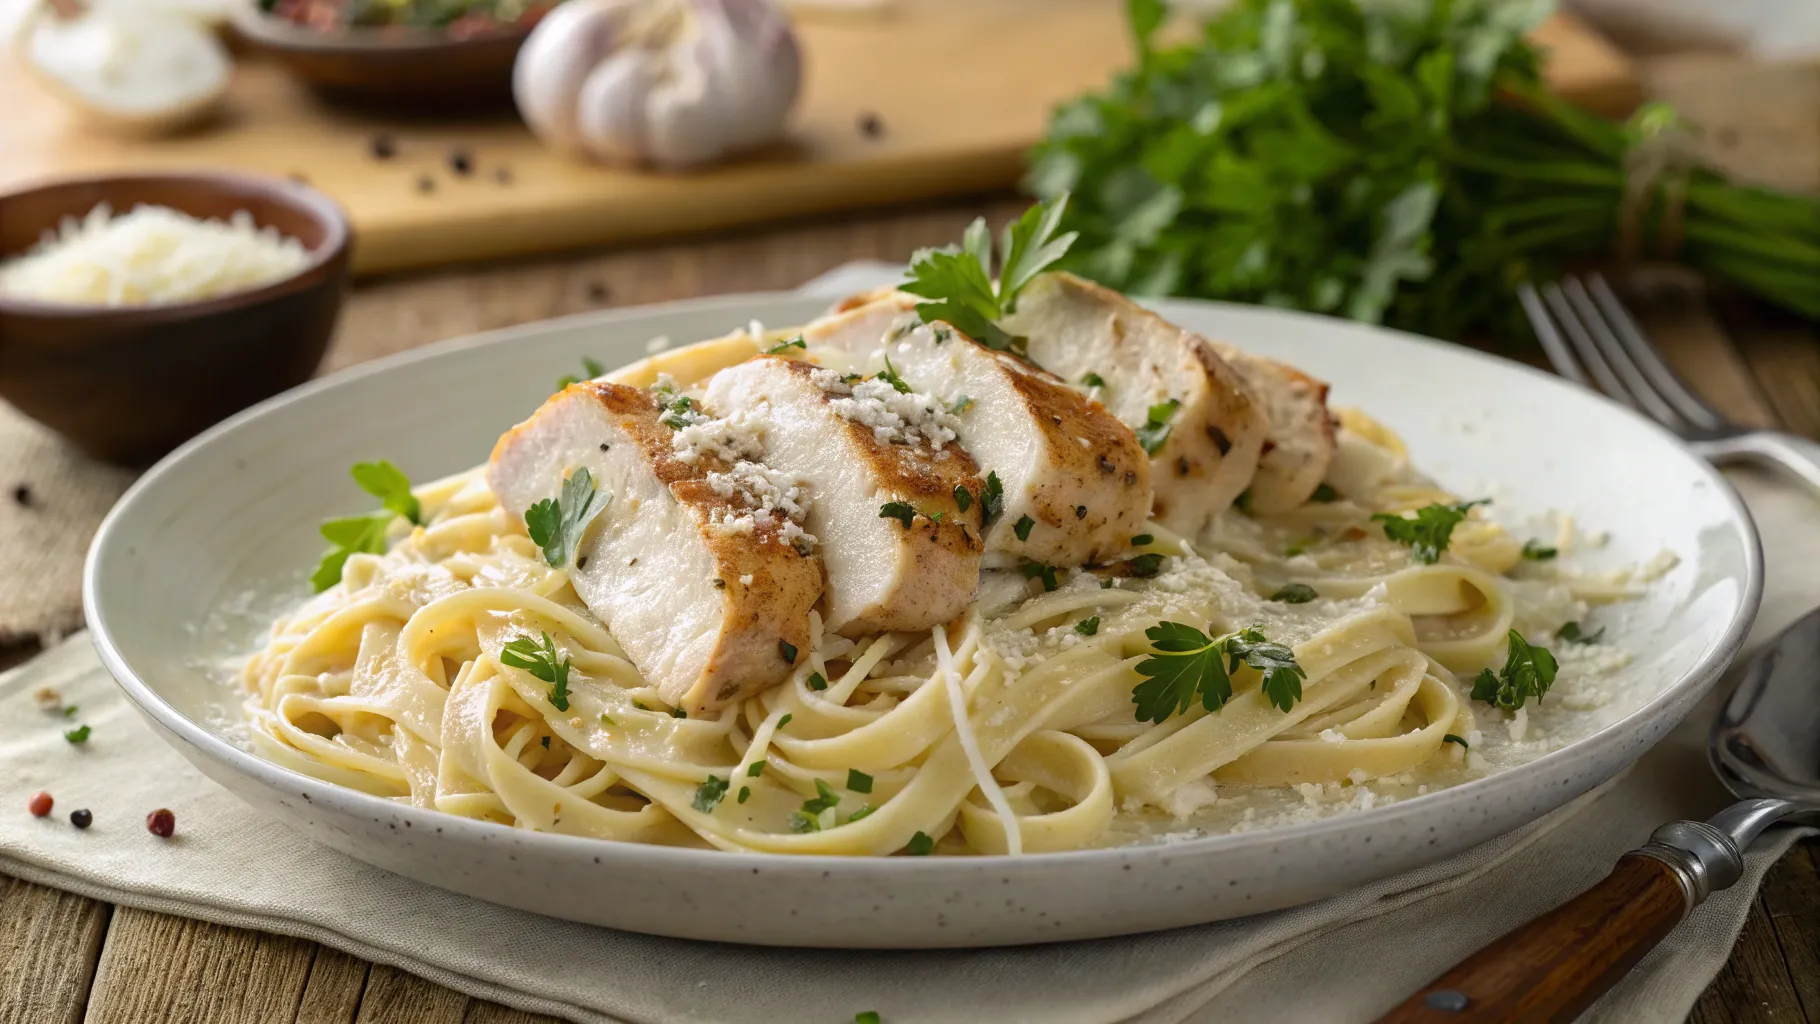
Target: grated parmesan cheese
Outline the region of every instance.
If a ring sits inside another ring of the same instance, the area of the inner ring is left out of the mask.
[[[939,453],[957,438],[958,419],[944,410],[942,403],[932,396],[918,392],[899,392],[887,381],[877,378],[849,383],[832,370],[818,369],[811,374],[812,383],[833,397],[828,406],[844,418],[871,428],[877,442],[912,446],[927,442],[931,449]]]
[[[259,228],[246,210],[235,211],[227,221],[195,218],[166,206],[142,205],[117,218],[108,204],[102,202],[81,219],[65,217],[56,231],[46,231],[39,245],[22,256],[0,264],[0,294],[46,302],[114,307],[199,301],[248,290],[297,274],[310,262],[303,244],[269,227]]]

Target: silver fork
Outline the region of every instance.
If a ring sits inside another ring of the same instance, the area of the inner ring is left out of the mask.
[[[1526,284],[1519,286],[1519,299],[1553,367],[1564,377],[1631,407],[1681,437],[1694,452],[1717,464],[1749,462],[1781,468],[1820,491],[1820,444],[1785,432],[1744,428],[1731,422],[1696,396],[1663,360],[1602,276],[1593,274],[1585,282],[1573,276],[1538,289]]]

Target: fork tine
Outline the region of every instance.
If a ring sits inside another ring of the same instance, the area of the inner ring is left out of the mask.
[[[1647,415],[1672,429],[1679,430],[1685,428],[1685,423],[1675,410],[1664,400],[1640,370],[1578,278],[1570,276],[1564,279],[1561,291],[1578,315],[1590,339],[1624,388],[1634,398],[1634,405]]]
[[[1686,421],[1700,428],[1719,429],[1729,425],[1728,420],[1693,393],[1660,355],[1602,276],[1595,273],[1590,279],[1590,292],[1617,338],[1648,382],[1667,404]]]
[[[1533,286],[1526,282],[1518,287],[1519,300],[1529,321],[1539,340],[1549,361],[1559,375],[1587,389],[1594,388],[1561,336],[1540,297]]]
[[[1597,383],[1597,388],[1611,398],[1633,408],[1637,408],[1637,403],[1614,372],[1558,284],[1550,283],[1542,289],[1541,294],[1554,319],[1570,343],[1574,353]]]

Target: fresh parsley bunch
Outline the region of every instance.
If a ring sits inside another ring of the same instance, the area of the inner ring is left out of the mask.
[[[1484,326],[1523,337],[1513,290],[1520,281],[1551,278],[1567,263],[1610,256],[1618,246],[1630,157],[1641,147],[1660,153],[1684,133],[1666,108],[1649,106],[1623,126],[1584,113],[1547,92],[1527,32],[1550,12],[1553,0],[1421,0],[1393,3],[1352,0],[1238,0],[1207,22],[1192,43],[1164,48],[1153,39],[1167,12],[1163,0],[1126,0],[1138,51],[1137,66],[1100,91],[1058,108],[1032,157],[1026,188],[1039,197],[1074,196],[1062,225],[1080,234],[1062,265],[1130,293],[1191,295],[1313,310],[1450,338]],[[1657,177],[1635,208],[1635,239],[1677,251],[1681,261],[1810,317],[1820,318],[1820,201],[1731,184],[1709,170],[1685,161]],[[1663,235],[1669,192],[1684,195],[1676,241]]]

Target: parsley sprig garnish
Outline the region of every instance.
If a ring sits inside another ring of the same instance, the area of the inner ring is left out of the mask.
[[[1231,675],[1242,663],[1262,672],[1262,689],[1271,703],[1287,713],[1302,696],[1301,681],[1307,677],[1288,646],[1268,640],[1258,628],[1249,628],[1211,639],[1198,628],[1165,620],[1145,631],[1156,653],[1139,662],[1135,670],[1147,679],[1132,689],[1137,721],[1162,722],[1173,714],[1185,711],[1198,699],[1207,712],[1218,712],[1232,697]]]
[[[1075,233],[1055,234],[1069,198],[1064,194],[1030,208],[1018,220],[1004,227],[999,242],[999,275],[996,283],[992,276],[994,254],[990,232],[983,218],[975,220],[965,231],[961,246],[919,251],[912,258],[908,281],[901,290],[931,300],[917,304],[916,311],[925,323],[946,322],[989,347],[1022,353],[1027,345],[1001,328],[997,322],[1014,311],[1017,295],[1037,274],[1061,258],[1075,239]]]
[[[387,533],[394,519],[401,516],[415,525],[422,525],[421,504],[411,492],[409,480],[397,467],[385,460],[370,463],[356,463],[350,473],[360,489],[382,501],[382,510],[361,515],[331,519],[321,524],[318,532],[334,546],[325,553],[309,579],[313,587],[318,593],[339,582],[347,559],[354,553],[382,554],[386,549]]]
[[[533,542],[541,548],[547,563],[554,568],[561,568],[570,562],[588,525],[604,510],[611,497],[597,491],[588,469],[576,468],[564,483],[560,498],[545,499],[531,506],[524,514],[527,530]]]
[[[1448,547],[1455,527],[1466,519],[1468,510],[1475,506],[1490,504],[1490,498],[1452,504],[1432,503],[1415,511],[1413,518],[1402,514],[1375,513],[1370,520],[1382,524],[1387,538],[1410,547],[1412,560],[1422,564],[1434,564]]]
[[[547,632],[541,632],[541,642],[526,636],[519,637],[502,646],[499,659],[502,664],[527,671],[536,679],[552,684],[549,702],[559,711],[569,711],[569,676],[572,666],[570,658],[560,652]]]
[[[1539,704],[1556,678],[1558,664],[1549,650],[1529,644],[1514,628],[1508,635],[1508,651],[1505,666],[1495,674],[1488,668],[1481,671],[1474,681],[1470,697],[1505,710],[1519,710],[1532,696]]]
[[[581,361],[586,376],[568,375],[559,378],[556,390],[561,391],[571,385],[603,376],[606,371],[604,365],[590,357],[583,357]]]

